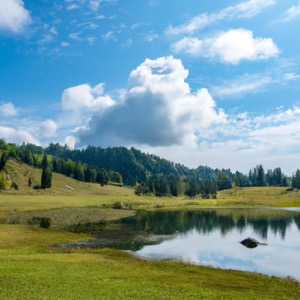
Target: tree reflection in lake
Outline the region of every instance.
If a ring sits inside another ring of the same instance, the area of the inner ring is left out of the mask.
[[[219,230],[222,236],[226,236],[227,233],[236,228],[242,233],[247,227],[251,227],[256,234],[263,239],[267,239],[269,228],[276,236],[278,233],[283,240],[285,238],[286,230],[294,221],[300,230],[300,217],[298,212],[290,212],[278,210],[254,210],[228,209],[210,210],[207,209],[198,211],[157,211],[149,212],[145,211],[137,214],[136,223],[137,230],[141,230],[150,232],[154,234],[163,235],[169,235],[177,233],[184,233],[194,229],[203,234],[208,234],[215,230]]]
[[[222,268],[252,271],[273,275],[294,277],[300,281],[300,209],[290,211],[286,209],[261,209],[222,208],[216,209],[157,211],[139,211],[135,217],[126,218],[119,222],[105,225],[98,223],[77,224],[74,228],[67,228],[71,230],[81,231],[95,235],[96,239],[66,244],[58,244],[54,246],[75,247],[87,247],[96,248],[111,247],[126,250],[133,250],[136,254],[155,259],[169,258],[192,262],[197,264],[217,266]],[[247,248],[238,243],[248,237],[253,238],[264,244],[268,244],[268,247],[253,247]]]
[[[156,245],[145,246],[135,253],[154,259],[171,258],[192,262],[197,264],[210,265],[226,268],[254,271],[279,276],[292,276],[300,281],[300,260],[298,259],[300,252],[300,211],[289,211],[282,209],[224,209],[206,209],[195,211],[166,211],[140,212],[136,219],[136,229],[140,232],[146,232],[160,236],[169,235],[171,238],[162,241]],[[268,247],[257,247],[249,249],[238,243],[247,237],[252,237],[260,242],[268,244]]]

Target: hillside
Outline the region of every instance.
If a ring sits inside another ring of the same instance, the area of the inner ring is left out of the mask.
[[[54,195],[74,196],[111,195],[119,196],[120,195],[134,195],[134,190],[127,187],[119,187],[108,185],[103,187],[96,183],[90,183],[82,182],[58,173],[53,172],[52,187],[48,189],[34,189],[33,186],[40,184],[42,170],[14,160],[10,159],[6,162],[5,170],[9,175],[10,179],[16,183],[19,189],[14,189],[1,191],[1,194],[11,194],[34,195]],[[28,181],[30,177],[32,180],[32,187],[28,186]]]
[[[75,162],[85,163],[92,167],[99,169],[103,168],[107,170],[113,170],[119,172],[122,176],[125,185],[134,186],[138,181],[145,182],[148,177],[158,175],[158,176],[162,175],[166,176],[175,175],[191,177],[196,175],[195,171],[181,164],[174,163],[154,155],[144,153],[134,148],[128,149],[124,147],[105,148],[89,146],[85,149],[77,150],[72,150],[65,146],[51,143],[45,150],[47,154],[67,160],[70,159]]]
[[[262,165],[258,165],[249,171],[248,176],[238,172],[232,173],[230,169],[215,169],[205,166],[200,166],[195,169],[191,169],[181,164],[175,163],[151,154],[144,153],[134,148],[116,147],[104,149],[100,147],[89,146],[83,149],[70,149],[69,147],[51,143],[48,147],[44,148],[31,144],[23,144],[19,146],[14,144],[8,144],[0,140],[0,163],[0,173],[7,158],[16,163],[11,170],[2,172],[0,176],[0,189],[7,189],[9,184],[7,174],[11,175],[13,188],[17,189],[20,183],[23,187],[42,185],[43,189],[49,187],[40,183],[40,177],[38,169],[29,169],[17,170],[23,163],[38,168],[43,168],[45,158],[49,163],[48,173],[52,171],[75,179],[79,182],[86,182],[90,184],[97,183],[103,186],[109,184],[121,185],[136,187],[138,195],[175,196],[185,195],[191,197],[199,195],[206,199],[210,198],[215,199],[218,191],[229,189],[234,185],[238,187],[264,186],[285,187],[291,186],[296,189],[300,189],[300,170],[291,179],[282,173],[280,167],[270,170],[264,170]],[[20,178],[18,173],[23,174]]]

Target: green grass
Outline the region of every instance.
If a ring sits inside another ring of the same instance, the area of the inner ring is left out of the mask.
[[[300,192],[296,190],[287,192],[287,188],[281,187],[249,187],[247,188],[239,188],[223,191],[218,194],[218,204],[233,205],[255,206],[284,207],[300,207]]]
[[[20,225],[1,225],[0,238],[1,242],[0,247],[0,299],[203,299],[299,299],[300,293],[300,284],[292,280],[283,279],[256,274],[237,271],[216,269],[177,262],[165,261],[148,261],[139,259],[127,253],[111,249],[93,250],[65,249],[48,247],[49,244],[87,238],[87,236],[48,230],[28,228]]]
[[[159,207],[184,209],[192,207],[223,206],[242,206],[281,207],[300,207],[300,194],[298,191],[286,192],[285,188],[264,187],[242,188],[234,191],[230,190],[222,191],[218,193],[218,199],[202,199],[198,197],[192,199],[185,197],[167,197],[159,198],[151,196],[135,196],[132,188],[110,186],[102,187],[97,184],[90,184],[76,181],[68,178],[69,183],[76,187],[76,190],[66,191],[66,194],[58,193],[56,195],[50,194],[58,190],[56,186],[49,190],[34,192],[34,194],[23,194],[22,190],[18,191],[6,191],[0,193],[0,213],[28,211],[35,210],[43,210],[66,207],[103,207],[103,205],[111,206],[115,201],[122,201],[129,204],[135,209],[150,209]],[[56,174],[59,179],[61,175]]]
[[[8,160],[5,167],[10,177],[19,185],[19,190],[11,190],[2,192],[2,194],[9,195],[22,195],[37,196],[35,195],[46,196],[50,195],[57,196],[86,196],[113,195],[117,196],[122,195],[134,195],[134,189],[126,187],[119,188],[114,186],[108,186],[102,187],[98,184],[81,182],[57,173],[53,173],[52,186],[50,189],[43,190],[43,189],[36,190],[31,188],[36,185],[40,185],[42,170],[37,168],[32,167],[25,164],[17,162],[13,160]],[[32,187],[28,186],[28,178],[32,179]],[[72,187],[72,189],[67,187],[67,186]]]
[[[135,209],[153,209],[157,208],[188,209],[211,206],[300,206],[300,194],[296,191],[286,193],[285,188],[244,188],[219,192],[217,200],[204,200],[199,197],[192,199],[185,197],[172,198],[137,197],[132,188],[111,186],[102,187],[97,184],[83,183],[59,174],[53,174],[53,185],[51,189],[37,191],[27,186],[29,176],[34,179],[34,184],[38,182],[42,171],[10,160],[6,166],[11,177],[19,186],[19,190],[1,191],[0,196],[0,216],[3,222],[13,222],[21,224],[0,224],[0,299],[155,299],[300,299],[300,284],[295,281],[246,272],[218,269],[171,261],[149,261],[140,259],[124,252],[110,249],[101,250],[58,248],[49,245],[89,239],[89,235],[72,233],[64,231],[65,226],[88,221],[112,221],[134,214],[135,210],[119,210],[111,209],[112,204],[119,200],[131,205]],[[51,217],[52,223],[50,230],[26,226],[27,219],[36,216]],[[75,188],[70,190],[66,185]]]
[[[15,214],[11,214],[0,217],[0,222],[4,223],[17,224],[27,224],[27,221],[32,219],[35,217],[45,217],[51,219],[51,229],[61,230],[73,225],[79,224],[92,223],[105,223],[118,220],[125,218],[130,217],[135,215],[135,211],[131,210],[125,210],[106,208],[86,208],[82,207],[80,208],[64,208],[48,210],[38,211],[31,211],[23,212]]]

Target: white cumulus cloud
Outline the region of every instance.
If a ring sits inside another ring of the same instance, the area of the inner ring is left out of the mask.
[[[44,121],[40,124],[40,134],[44,137],[54,137],[56,135],[56,131],[58,127],[58,125],[53,120],[49,119],[48,119]]]
[[[10,102],[6,103],[5,103],[1,105],[0,104],[0,109],[1,115],[5,117],[9,117],[18,115],[18,111],[16,107]]]
[[[146,59],[142,64],[132,71],[129,77],[128,89],[124,91],[121,100],[101,113],[94,114],[87,125],[77,130],[78,136],[82,145],[92,144],[104,146],[121,145],[133,143],[155,146],[161,146],[187,143],[194,143],[197,136],[197,132],[202,131],[213,124],[219,124],[225,122],[226,117],[222,110],[216,110],[216,104],[209,93],[206,89],[200,89],[194,93],[190,89],[189,84],[185,81],[188,75],[188,71],[183,66],[181,60],[170,57],[162,57],[155,60]]]
[[[64,142],[70,149],[74,149],[77,141],[76,137],[69,135],[70,136],[66,136],[64,140]]]
[[[24,30],[32,21],[29,11],[24,8],[24,0],[0,0],[0,30],[8,31],[14,34],[21,34]]]
[[[200,164],[209,166],[213,168],[230,168],[247,173],[252,168],[259,163],[263,164],[265,169],[281,166],[283,170],[286,174],[290,175],[298,168],[296,162],[299,156],[300,138],[300,107],[294,107],[286,110],[281,110],[265,115],[250,115],[246,113],[242,113],[237,115],[231,115],[227,114],[226,122],[219,126],[211,126],[199,134],[198,144],[194,145],[174,145],[163,147],[159,147],[139,146],[141,150],[164,157],[176,162],[179,161],[191,167],[196,167]]]
[[[201,39],[193,37],[186,37],[173,44],[172,48],[175,53],[183,52],[195,56],[200,56],[214,60],[218,60],[224,63],[237,64],[244,60],[249,60],[253,61],[266,59],[277,56],[279,53],[279,49],[271,38],[266,38],[254,37],[252,31],[241,29],[232,29],[226,32],[222,32],[211,38]]]
[[[92,88],[89,84],[83,84],[66,89],[63,93],[61,102],[64,110],[71,111],[79,111],[83,110],[94,111],[104,110],[108,107],[114,105],[114,101],[108,96],[104,94],[104,85],[105,84],[101,83]]]
[[[23,142],[28,143],[32,143],[38,145],[40,144],[38,140],[30,133],[26,130],[22,129],[17,129],[10,127],[0,126],[0,138],[6,141],[11,143],[22,144]]]

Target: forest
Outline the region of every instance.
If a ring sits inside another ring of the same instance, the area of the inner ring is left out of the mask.
[[[51,143],[47,148],[30,144],[17,145],[0,140],[0,173],[4,170],[7,159],[14,159],[18,161],[43,170],[41,181],[41,185],[32,188],[47,188],[51,186],[52,172],[56,172],[80,181],[98,183],[103,186],[109,184],[121,186],[123,185],[135,187],[136,195],[175,196],[185,195],[192,197],[200,195],[205,199],[216,198],[218,191],[232,188],[232,186],[240,187],[263,186],[280,186],[300,189],[300,173],[299,169],[290,177],[286,176],[279,167],[265,171],[262,165],[257,165],[246,174],[238,171],[233,172],[229,169],[214,169],[200,165],[197,169],[192,169],[180,164],[174,163],[154,155],[144,153],[135,148],[115,147],[105,149],[100,147],[89,146],[83,149],[71,149],[65,145]],[[3,184],[3,175],[0,179],[0,189]],[[28,185],[32,179],[28,178]]]

